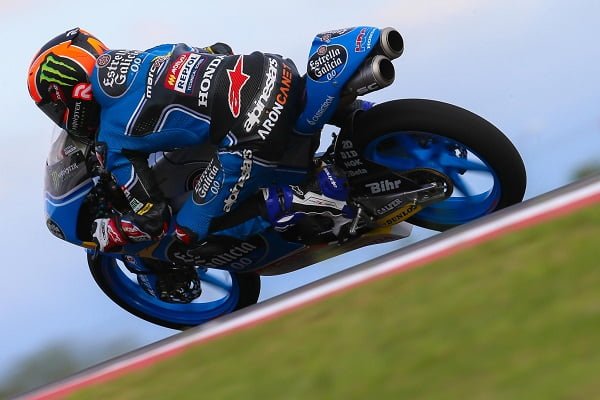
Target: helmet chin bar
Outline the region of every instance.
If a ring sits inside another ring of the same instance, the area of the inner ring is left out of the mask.
[[[67,134],[72,137],[84,144],[89,145],[93,144],[95,136],[95,130],[91,130],[87,132],[73,131],[66,130]]]
[[[93,100],[85,101],[81,100],[73,101],[73,107],[68,107],[66,122],[66,129],[69,134],[80,139],[85,139],[89,140],[93,139],[98,126],[99,116],[99,105]]]

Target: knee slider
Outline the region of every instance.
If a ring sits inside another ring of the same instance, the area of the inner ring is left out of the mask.
[[[292,212],[293,192],[289,186],[277,185],[272,185],[267,188],[262,190],[265,203],[267,218],[270,222],[274,224],[281,218]]]

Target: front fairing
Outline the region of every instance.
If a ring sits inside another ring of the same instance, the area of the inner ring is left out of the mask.
[[[46,164],[44,190],[46,218],[46,224],[51,233],[63,240],[79,245],[84,245],[83,235],[78,230],[78,218],[81,207],[87,195],[93,187],[93,182],[87,166],[86,160],[91,147],[69,136],[64,129],[56,134],[53,140]]]

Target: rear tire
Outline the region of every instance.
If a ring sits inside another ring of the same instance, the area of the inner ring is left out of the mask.
[[[369,110],[356,114],[352,138],[356,148],[362,149],[363,158],[397,171],[413,168],[433,168],[449,176],[453,181],[456,189],[468,192],[469,182],[461,182],[471,166],[476,173],[487,173],[493,181],[488,192],[451,198],[425,208],[408,221],[422,227],[439,231],[445,230],[522,201],[526,186],[526,173],[522,158],[510,140],[496,127],[476,114],[456,106],[437,101],[421,99],[406,99],[382,103]],[[455,145],[477,158],[477,165],[454,155],[447,148]],[[431,149],[416,144],[418,138],[429,138]],[[440,157],[439,152],[448,154]]]

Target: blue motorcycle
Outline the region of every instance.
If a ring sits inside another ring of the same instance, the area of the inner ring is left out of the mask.
[[[48,228],[55,236],[86,249],[91,274],[106,295],[127,311],[150,322],[176,329],[186,329],[258,302],[261,276],[284,274],[361,247],[407,238],[413,225],[442,232],[522,201],[526,185],[526,174],[521,156],[506,136],[489,122],[465,109],[437,101],[420,99],[401,99],[374,105],[366,103],[346,116],[327,151],[315,156],[320,161],[335,165],[345,171],[350,185],[350,203],[357,211],[342,240],[327,242],[293,240],[272,228],[249,238],[221,238],[209,241],[201,254],[175,240],[174,225],[160,242],[132,243],[117,253],[101,253],[95,249],[90,230],[93,219],[126,210],[122,194],[111,179],[94,167],[93,146],[76,140],[62,131],[54,141],[46,164],[45,202]],[[296,168],[302,177],[300,165],[294,165],[294,151],[314,145],[315,137],[346,101],[386,87],[393,83],[395,73],[392,61],[403,53],[403,39],[396,29],[360,26],[321,33],[313,39],[305,76],[307,99],[292,136],[293,148],[281,169],[287,174]],[[213,150],[205,146],[152,155],[152,169],[173,210],[177,212],[192,189],[194,181],[208,165]],[[174,303],[160,300],[156,293],[156,270],[177,265],[193,265],[202,285],[202,295],[189,303]]]

